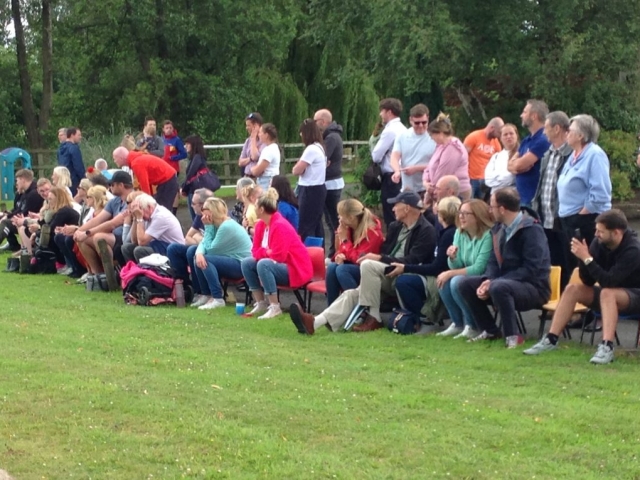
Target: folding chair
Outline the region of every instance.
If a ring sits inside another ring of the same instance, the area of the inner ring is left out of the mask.
[[[638,349],[640,341],[640,314],[633,315],[618,315],[618,321],[623,320],[627,320],[638,321],[638,329],[635,336],[635,348]],[[594,316],[592,328],[591,333],[590,344],[593,345],[594,344],[596,329],[597,322],[602,319],[601,312],[591,309],[590,309],[588,314],[590,314]],[[581,332],[580,343],[582,343],[585,330],[587,322],[583,322],[583,324]],[[617,346],[621,346],[621,343],[616,330],[615,334],[615,338]]]
[[[310,313],[311,309],[312,293],[320,293],[326,295],[327,292],[326,287],[326,266],[324,256],[324,250],[316,247],[312,249],[313,248],[308,247],[313,267],[313,276],[311,282],[306,286],[307,296],[307,300],[306,311]]]
[[[540,316],[540,325],[537,337],[542,338],[546,321],[552,319],[553,314],[557,309],[561,295],[560,292],[561,268],[557,266],[552,266],[550,274],[551,296],[549,300],[542,308],[542,312]],[[569,284],[580,284],[581,282],[578,268],[575,268],[570,279]],[[574,309],[574,314],[578,314],[585,315],[589,311],[587,307],[581,304],[577,304]],[[563,336],[566,338],[571,339],[571,335],[569,330],[566,327],[563,331]]]
[[[243,284],[246,288],[245,293],[245,305],[249,306],[252,302],[252,295],[250,290],[244,278],[235,279],[221,278],[220,280],[223,291],[223,297],[226,299],[228,295],[227,292],[229,285],[239,286]]]
[[[278,286],[278,298],[280,291],[289,291],[293,292],[300,305],[304,308],[307,304],[307,291],[306,287],[308,286],[310,282],[308,282],[301,287],[295,288],[288,286]],[[306,247],[313,264],[315,258],[320,257],[324,263],[324,249],[321,247]]]

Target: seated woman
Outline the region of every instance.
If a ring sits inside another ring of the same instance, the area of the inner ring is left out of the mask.
[[[392,277],[399,275],[395,285],[396,292],[401,306],[413,313],[419,315],[428,297],[427,277],[436,277],[449,268],[446,252],[453,243],[456,230],[456,221],[461,203],[460,198],[450,196],[442,199],[438,202],[437,209],[438,220],[443,228],[438,231],[438,239],[435,258],[431,263],[415,265],[405,265],[398,263],[391,263],[396,268],[388,275]]]
[[[437,145],[436,149],[423,174],[423,184],[431,197],[435,197],[435,187],[440,179],[447,175],[455,175],[459,181],[459,197],[464,200],[471,198],[471,185],[468,170],[469,163],[467,150],[463,143],[455,136],[451,122],[448,115],[441,113],[429,126],[428,131]]]
[[[258,200],[256,206],[259,220],[256,225],[256,231],[253,241],[252,256],[242,260],[242,273],[256,301],[253,310],[246,315],[251,316],[267,311],[259,319],[269,319],[282,314],[277,292],[277,285],[299,288],[307,284],[313,276],[313,269],[309,253],[290,223],[277,212],[278,195],[275,189],[269,188]]]
[[[230,211],[230,217],[238,223],[242,225],[244,212],[245,207],[243,201],[243,191],[246,186],[253,185],[255,182],[249,177],[242,177],[237,181],[236,188],[236,199],[237,201],[233,207]]]
[[[299,221],[298,204],[297,199],[292,189],[288,178],[283,175],[276,175],[271,180],[271,187],[277,191],[279,199],[278,202],[278,211],[297,231]]]
[[[51,218],[47,223],[44,219],[40,223],[41,227],[45,225],[49,226],[50,232],[48,241],[45,245],[41,235],[40,247],[53,251],[56,256],[56,262],[63,265],[65,264],[65,259],[63,253],[55,242],[55,233],[62,233],[62,229],[66,226],[71,226],[79,224],[79,214],[72,206],[71,197],[64,189],[57,187],[53,187],[49,193],[48,201]]]
[[[58,166],[53,169],[51,180],[53,186],[61,188],[65,190],[72,199],[72,194],[70,188],[72,184],[69,170],[65,167],[61,166]]]
[[[339,219],[339,225],[337,230],[335,244],[339,246],[332,262],[328,265],[326,276],[327,300],[329,306],[337,299],[342,291],[358,288],[360,281],[360,267],[357,261],[360,257],[368,253],[379,254],[384,238],[381,228],[381,222],[362,203],[355,199],[349,199],[339,202],[337,208]]]
[[[197,282],[201,289],[202,295],[194,301],[193,306],[203,310],[213,309],[225,306],[224,294],[220,278],[239,279],[243,276],[241,261],[247,257],[251,256],[251,241],[246,231],[228,216],[227,204],[221,198],[209,197],[202,207],[202,221],[206,227],[203,239],[196,249],[195,262],[195,271],[191,274],[197,276]]]
[[[452,323],[446,330],[437,334],[439,336],[456,336],[453,338],[473,338],[478,335],[473,315],[468,309],[458,291],[458,282],[463,276],[472,275],[481,275],[485,270],[492,248],[492,242],[491,229],[493,225],[488,205],[480,199],[473,199],[462,204],[458,216],[458,228],[455,233],[453,243],[447,250],[449,270],[440,273],[437,278],[437,284],[440,296],[449,313]]]
[[[83,208],[78,225],[66,225],[55,235],[54,240],[64,257],[67,271],[63,273],[68,275],[72,278],[80,278],[86,273],[85,262],[78,259],[80,254],[73,239],[73,235],[78,228],[103,210],[107,202],[107,190],[101,186],[87,188],[83,204]],[[79,195],[87,186],[85,182],[91,183],[86,179],[82,179],[78,188]]]

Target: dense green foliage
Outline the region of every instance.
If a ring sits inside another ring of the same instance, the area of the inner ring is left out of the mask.
[[[422,100],[433,110],[450,110],[461,134],[482,124],[487,117],[498,113],[513,122],[527,97],[544,97],[553,109],[592,113],[606,129],[636,130],[640,103],[638,95],[639,0],[585,0],[489,2],[437,0],[408,2],[400,0],[317,0],[219,1],[115,0],[108,2],[60,0],[53,3],[53,106],[44,137],[46,145],[55,145],[55,131],[59,125],[80,125],[88,136],[94,133],[118,134],[129,129],[139,129],[145,114],[172,119],[183,134],[198,132],[210,143],[233,142],[243,138],[242,116],[257,109],[280,129],[282,141],[296,140],[299,121],[319,107],[330,107],[350,139],[365,139],[376,120],[378,98],[392,95],[404,99],[407,107]],[[0,145],[27,145],[14,40],[7,29],[0,37]],[[21,1],[36,112],[42,100],[42,0]],[[0,23],[10,24],[9,0],[0,0]]]

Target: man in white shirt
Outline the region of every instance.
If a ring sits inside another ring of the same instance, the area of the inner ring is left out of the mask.
[[[393,182],[392,178],[394,171],[391,165],[391,157],[396,137],[407,130],[399,118],[402,112],[403,106],[400,100],[393,98],[388,98],[380,101],[379,107],[380,111],[380,116],[385,126],[375,147],[372,152],[372,161],[381,165],[382,176],[381,197],[384,221],[387,226],[395,220],[391,204],[387,202],[388,199],[397,197],[401,190],[401,184]]]
[[[423,104],[418,104],[410,109],[410,122],[412,127],[396,137],[390,161],[394,173],[391,179],[396,183],[401,182],[401,191],[412,191],[422,196],[424,189],[422,178],[424,170],[427,166],[436,148],[436,144],[427,132],[429,117],[429,108]]]

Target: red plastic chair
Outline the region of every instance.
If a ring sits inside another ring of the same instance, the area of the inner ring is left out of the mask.
[[[303,286],[298,288],[293,288],[289,286],[278,286],[278,291],[292,291],[303,308],[307,305],[307,297],[308,287],[313,281],[324,280],[326,273],[326,269],[324,263],[324,249],[321,247],[306,247],[312,262],[313,272],[312,280]]]
[[[306,312],[310,312],[311,308],[312,293],[320,293],[326,295],[326,267],[324,255],[324,250],[318,247],[307,247],[309,251],[313,267],[313,274],[312,281],[306,286],[307,296]]]

